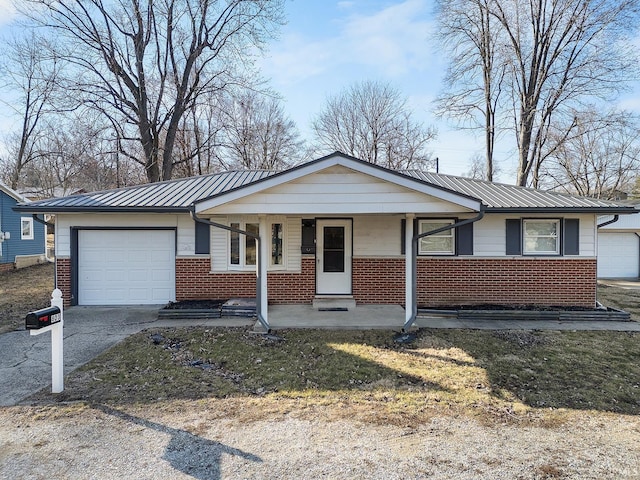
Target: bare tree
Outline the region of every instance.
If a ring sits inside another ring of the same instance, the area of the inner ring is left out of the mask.
[[[578,109],[580,105],[598,99],[609,99],[619,92],[635,74],[637,59],[629,39],[638,26],[638,0],[621,0],[614,2],[607,0],[481,0],[468,0],[466,4],[470,10],[481,4],[493,19],[491,37],[499,39],[500,48],[492,51],[494,65],[504,65],[506,69],[500,80],[504,93],[508,94],[513,128],[518,151],[517,185],[539,184],[541,167],[563,140],[571,136],[576,125],[566,121],[568,115]],[[460,46],[469,40],[464,37],[483,38],[475,23],[464,28],[447,32],[450,38],[459,39]],[[480,56],[475,65],[484,65],[482,55],[490,54],[477,48],[474,54]],[[481,75],[482,69],[463,71],[468,74]],[[567,130],[558,136],[559,125],[564,125]],[[476,83],[482,85],[482,81],[476,78]]]
[[[243,73],[250,66],[252,54],[260,49],[282,21],[282,0],[116,0],[110,3],[99,0],[29,0],[31,17],[52,30],[52,34],[60,39],[62,57],[74,67],[68,71],[68,88],[88,105],[110,118],[112,123],[120,128],[121,145],[133,140],[140,146],[143,156],[139,158],[137,150],[121,152],[143,165],[149,182],[171,178],[175,164],[174,147],[183,116],[204,92],[224,91],[232,83],[244,83]]]
[[[317,116],[312,125],[316,139],[317,149],[325,153],[337,150],[373,163],[394,169],[403,169],[424,167],[430,162],[430,155],[427,149],[428,142],[435,137],[435,131],[414,121],[406,101],[397,90],[388,84],[374,81],[366,81],[354,84],[337,95],[329,98],[323,111]]]
[[[15,39],[7,43],[0,70],[2,81],[1,88],[9,93],[9,99],[3,103],[19,117],[19,128],[7,137],[8,157],[2,161],[3,171],[3,179],[14,189],[18,188],[24,168],[41,155],[39,144],[47,128],[47,121],[59,111],[55,105],[54,98],[61,68],[60,60],[51,51],[48,43],[33,34],[22,39]]]
[[[229,166],[236,168],[279,170],[289,167],[302,160],[304,155],[304,146],[294,122],[285,116],[281,103],[278,99],[271,96],[266,96],[249,90],[228,98],[222,107],[222,117],[225,127],[223,131],[223,148],[220,153],[224,163]]]
[[[640,118],[626,111],[612,111],[601,113],[594,107],[583,113],[573,119],[575,133],[560,143],[560,147],[553,152],[554,162],[549,162],[542,172],[541,179],[550,187],[559,188],[571,193],[605,199],[613,198],[620,191],[631,192],[635,180],[640,172]]]
[[[449,64],[444,81],[446,90],[436,100],[438,114],[452,117],[474,128],[480,128],[484,131],[485,145],[484,173],[481,177],[492,182],[495,173],[494,153],[498,124],[498,110],[506,69],[505,54],[501,51],[502,39],[500,25],[490,11],[491,0],[439,0],[437,4],[438,30],[438,38],[449,55]],[[474,169],[479,175],[477,159],[474,159]]]

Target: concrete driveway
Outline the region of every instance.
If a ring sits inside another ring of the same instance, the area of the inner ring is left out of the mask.
[[[610,279],[598,279],[598,285],[603,285],[615,287],[624,289],[639,290],[640,288],[640,278],[612,278]]]
[[[220,320],[198,320],[194,321],[172,320],[158,320],[158,310],[161,306],[149,306],[105,307],[71,307],[64,310],[64,374],[66,375],[130,335],[147,328],[196,325],[220,325]],[[51,333],[32,336],[25,329],[0,335],[0,406],[15,405],[26,397],[43,388],[51,388]],[[226,320],[224,325],[253,325],[253,320],[240,318]]]

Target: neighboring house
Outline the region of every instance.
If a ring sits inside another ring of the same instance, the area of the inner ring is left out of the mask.
[[[57,283],[69,304],[151,304],[183,299],[246,297],[258,297],[258,314],[267,317],[267,304],[311,303],[316,297],[348,297],[361,304],[406,304],[406,322],[410,322],[417,306],[445,306],[471,304],[596,306],[596,222],[599,215],[634,213],[636,209],[611,202],[417,171],[393,171],[338,153],[277,173],[261,171],[235,171],[23,204],[17,211],[56,214]]]
[[[598,224],[603,226],[598,228],[598,252],[597,269],[599,278],[640,278],[640,212],[632,215],[624,215],[617,218],[609,216],[598,218]]]
[[[18,204],[27,204],[28,200],[24,197],[8,187],[0,183],[0,271],[46,262],[46,241],[45,226],[35,221],[30,213],[19,213],[12,209]]]

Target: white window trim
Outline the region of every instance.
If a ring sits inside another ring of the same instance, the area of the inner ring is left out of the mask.
[[[27,217],[21,217],[20,224],[20,225],[21,240],[33,240],[34,238],[34,227],[33,218]],[[28,235],[24,235],[24,230],[23,225],[26,221],[29,225],[30,234]]]
[[[287,270],[288,261],[287,228],[286,218],[277,217],[268,220],[267,227],[269,234],[272,230],[273,224],[280,224],[282,228],[282,265],[274,265],[272,262],[273,259],[271,249],[272,245],[271,240],[271,236],[269,235],[269,257],[267,268],[270,271],[283,271]],[[257,265],[246,265],[246,235],[240,235],[240,264],[231,264],[231,236],[232,232],[228,230],[226,239],[227,245],[227,267],[229,271],[256,271]],[[245,231],[247,224],[260,224],[257,219],[252,218],[250,219],[232,219],[228,221],[228,225],[235,224],[239,224],[239,229]],[[263,232],[258,232],[262,239],[264,237]]]
[[[451,239],[451,251],[430,251],[422,249],[422,239],[427,237],[421,238],[418,243],[418,255],[425,256],[435,255],[440,256],[454,256],[456,252],[455,229],[449,229],[449,235],[445,235],[443,231],[441,236],[450,237]],[[447,223],[453,225],[456,221],[448,218],[438,219],[433,218],[429,219],[420,219],[418,222],[418,234],[432,229],[423,229],[423,225],[438,223],[436,224]]]
[[[558,218],[543,218],[537,219],[531,218],[531,219],[522,219],[522,254],[529,256],[556,256],[560,255],[561,233],[561,220]],[[556,233],[555,237],[551,236],[540,236],[535,238],[555,238],[555,251],[528,251],[526,243],[527,238],[526,231],[526,226],[527,222],[536,223],[556,223]]]

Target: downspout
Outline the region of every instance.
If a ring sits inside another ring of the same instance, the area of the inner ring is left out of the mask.
[[[617,215],[614,215],[613,219],[602,223],[597,225],[597,228],[600,228],[616,222],[619,220],[619,215],[615,214]]]
[[[406,321],[401,331],[405,332],[409,329],[416,319],[417,315],[417,261],[418,241],[422,238],[442,232],[446,231],[479,221],[484,217],[484,205],[481,205],[478,215],[472,218],[460,221],[450,225],[425,232],[420,234],[414,233],[412,240],[411,250],[412,260],[412,276],[413,280],[412,285],[412,306],[411,304],[412,313],[410,319]]]
[[[268,333],[271,331],[269,324],[264,318],[262,311],[261,292],[262,279],[261,276],[261,265],[264,260],[260,254],[260,250],[261,240],[259,235],[243,230],[238,229],[222,224],[198,217],[195,211],[195,204],[192,204],[190,208],[190,214],[192,219],[196,222],[204,224],[249,237],[256,239],[256,246],[258,254],[257,256],[256,291],[256,314],[258,320]]]

